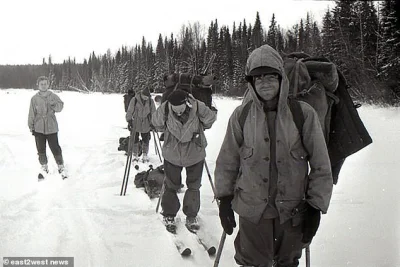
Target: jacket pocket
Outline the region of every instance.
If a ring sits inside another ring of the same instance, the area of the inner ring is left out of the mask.
[[[241,216],[248,218],[257,217],[261,215],[264,210],[266,206],[266,202],[262,200],[257,198],[254,194],[247,192],[244,191],[239,188],[236,192],[232,204],[233,209]]]
[[[198,147],[202,147],[202,141],[201,134],[197,132],[194,132],[193,135],[192,140]]]
[[[304,149],[300,148],[293,150],[290,151],[291,156],[297,160],[302,161],[300,160],[304,160],[304,161],[308,159],[308,155],[306,151]]]
[[[243,146],[240,148],[239,155],[240,153],[240,158],[243,160],[247,160],[251,158],[253,154],[253,148],[247,146]]]

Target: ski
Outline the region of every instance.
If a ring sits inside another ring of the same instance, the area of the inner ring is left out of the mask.
[[[196,237],[196,239],[201,246],[206,250],[209,255],[210,256],[211,256],[215,255],[216,251],[216,247],[210,244],[210,243],[206,238],[204,234],[200,229],[198,230],[193,230],[186,227],[187,228],[189,232],[193,233]]]
[[[167,230],[168,233],[170,233],[173,239],[173,241],[177,249],[181,256],[187,256],[191,255],[191,249],[184,244],[182,240],[180,240],[176,233],[171,232]]]
[[[177,249],[181,256],[187,256],[191,255],[191,249],[185,245],[183,241],[179,239],[177,232],[176,233],[177,227],[176,225],[170,225],[168,226],[163,223],[164,226],[166,231],[169,233]]]

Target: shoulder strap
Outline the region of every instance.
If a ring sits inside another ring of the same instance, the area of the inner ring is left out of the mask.
[[[249,111],[251,107],[251,105],[253,102],[253,100],[249,100],[251,101],[247,102],[243,108],[239,118],[239,124],[243,132],[245,122],[247,118]]]
[[[303,112],[301,107],[299,101],[291,98],[289,100],[289,106],[296,126],[300,134],[301,140],[303,140],[303,134],[302,136],[303,131],[303,127],[305,120]]]

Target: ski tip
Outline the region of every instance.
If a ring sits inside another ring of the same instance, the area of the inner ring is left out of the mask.
[[[210,247],[207,251],[210,256],[212,256],[216,254],[216,249],[213,245],[212,247]]]
[[[182,256],[190,256],[191,255],[191,251],[190,248],[185,248],[181,253]]]

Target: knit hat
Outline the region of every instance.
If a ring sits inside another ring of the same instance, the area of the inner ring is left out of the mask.
[[[176,90],[175,90],[168,96],[168,100],[171,105],[176,106],[184,104],[186,102],[188,94],[185,91],[178,89]]]
[[[151,96],[150,93],[149,89],[147,87],[142,90],[142,94],[149,97]]]

